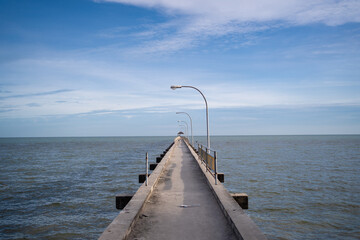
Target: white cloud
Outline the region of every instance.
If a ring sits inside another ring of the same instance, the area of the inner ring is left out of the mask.
[[[228,22],[232,21],[245,22],[284,21],[290,21],[299,24],[318,22],[322,22],[329,25],[337,25],[352,21],[355,22],[360,22],[360,2],[357,0],[314,0],[310,1],[296,0],[274,0],[270,1],[266,0],[224,0],[220,1],[216,0],[102,0],[104,1],[121,3],[150,8],[157,8],[172,14],[181,14],[195,16],[205,19],[211,19],[220,22]]]
[[[270,1],[266,0],[199,0],[103,0],[97,2],[114,2],[148,8],[154,8],[166,13],[172,18],[169,22],[160,24],[156,27],[152,26],[150,30],[145,30],[137,35],[150,38],[155,35],[155,39],[151,39],[140,48],[135,51],[141,53],[148,53],[171,52],[198,45],[203,40],[209,37],[216,36],[223,36],[229,34],[236,34],[247,33],[282,26],[289,26],[302,25],[316,23],[322,23],[331,26],[339,25],[350,22],[360,22],[360,1],[356,0],[314,0],[310,1],[298,0],[274,0]],[[167,29],[170,33],[165,33]]]
[[[314,82],[310,80],[296,84],[272,81],[260,81],[256,82],[239,80],[230,82],[225,80],[221,83],[212,79],[224,79],[224,73],[219,73],[194,69],[186,70],[182,68],[166,69],[154,69],[144,66],[139,70],[118,63],[114,64],[88,60],[82,61],[75,58],[67,59],[52,59],[29,59],[8,63],[2,77],[5,83],[12,79],[17,80],[9,85],[0,85],[0,117],[7,118],[37,117],[53,115],[59,115],[110,114],[128,110],[144,112],[167,112],[176,109],[203,109],[204,103],[200,95],[191,89],[181,89],[174,91],[170,90],[170,85],[193,85],[199,87],[207,97],[210,108],[266,107],[274,106],[281,107],[290,107],[344,105],[360,105],[360,97],[347,91],[358,86],[358,82],[350,80],[346,82],[335,79]],[[134,114],[125,114],[125,118]]]
[[[168,87],[164,90],[165,84],[161,84],[164,86],[147,90],[142,88],[136,93],[126,93],[126,89],[83,89],[59,93],[50,95],[32,94],[34,92],[39,91],[39,87],[35,86],[22,92],[15,89],[12,92],[22,97],[3,99],[0,105],[0,117],[5,118],[20,118],[49,116],[60,115],[89,115],[110,114],[123,112],[125,118],[132,118],[133,114],[127,114],[123,111],[131,111],[131,113],[142,112],[163,112],[175,111],[174,109],[204,109],[204,102],[201,96],[195,91],[191,89],[181,89],[173,91]],[[224,83],[222,84],[214,84],[200,87],[207,98],[208,102],[210,108],[268,107],[296,108],[301,107],[332,106],[360,106],[360,97],[355,98],[340,92],[332,98],[325,97],[327,93],[320,95],[313,94],[321,87],[311,90],[313,87],[302,89],[293,89],[285,87],[275,87],[270,84],[254,85],[251,86],[233,83],[229,84]],[[51,92],[51,89],[43,89],[43,91]]]

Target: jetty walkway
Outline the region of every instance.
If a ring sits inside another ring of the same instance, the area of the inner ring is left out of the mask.
[[[267,239],[249,217],[245,213],[220,182],[215,185],[214,178],[206,169],[204,165],[200,162],[196,153],[184,139],[177,137],[172,146],[149,177],[147,186],[143,184],[125,207],[104,232],[100,237],[101,240],[110,239],[225,239]]]

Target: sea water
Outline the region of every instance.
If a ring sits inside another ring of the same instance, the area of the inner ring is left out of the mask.
[[[155,162],[156,157],[170,145],[175,137],[95,137],[91,138],[0,138],[0,239],[97,239],[118,213],[115,207],[115,195],[119,193],[133,193],[139,188],[138,174],[145,172],[145,155],[148,151],[150,162]],[[225,174],[225,187],[232,192],[246,192],[249,196],[249,210],[245,211],[256,223],[269,239],[360,239],[360,227],[360,135],[335,135],[333,136],[215,136],[211,138],[211,147],[218,151],[219,171]],[[206,144],[206,137],[194,137],[197,142]]]

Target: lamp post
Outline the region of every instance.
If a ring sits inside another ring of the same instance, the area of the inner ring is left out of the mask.
[[[201,94],[204,99],[206,107],[206,116],[207,132],[207,146],[209,150],[210,148],[210,143],[209,126],[208,106],[207,101],[205,97],[201,91],[195,87],[191,86],[172,85],[170,88],[173,90],[180,88],[192,88],[196,90]]]
[[[189,134],[188,128],[188,126],[187,122],[183,121],[179,121],[178,119],[178,123],[182,122],[186,124],[186,125],[187,139]]]
[[[189,117],[190,121],[191,133],[192,142],[192,146],[194,146],[193,135],[192,120],[192,119],[188,113],[184,112],[176,112],[176,114],[185,114]]]

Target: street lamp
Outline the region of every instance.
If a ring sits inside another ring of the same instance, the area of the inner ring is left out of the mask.
[[[179,88],[192,88],[196,90],[201,94],[204,99],[206,107],[206,116],[207,132],[207,146],[209,150],[210,148],[210,143],[209,126],[208,106],[207,101],[205,97],[201,91],[195,87],[191,86],[172,85],[170,88],[173,90],[175,90]]]
[[[193,135],[192,120],[192,119],[188,113],[184,112],[176,112],[176,114],[186,114],[189,118],[190,119],[191,131],[192,145],[193,146],[194,146]]]

